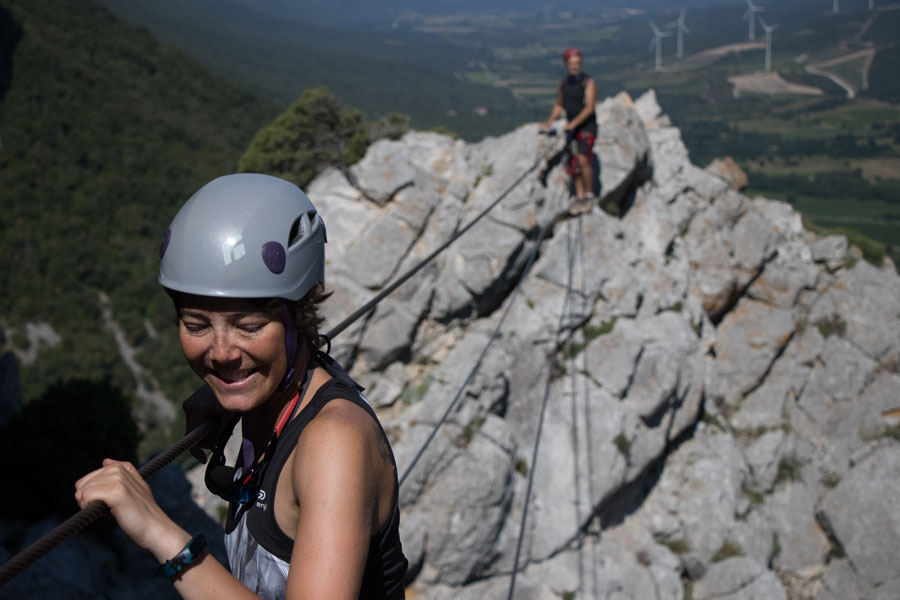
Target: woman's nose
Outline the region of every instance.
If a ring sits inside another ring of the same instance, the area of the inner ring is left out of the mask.
[[[220,363],[225,363],[232,362],[236,360],[240,360],[240,351],[233,338],[228,331],[215,332],[211,353],[213,361]]]

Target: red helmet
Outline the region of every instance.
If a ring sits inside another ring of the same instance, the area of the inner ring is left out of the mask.
[[[572,56],[577,56],[581,57],[582,55],[580,50],[576,47],[568,47],[563,54],[563,59],[566,63]]]

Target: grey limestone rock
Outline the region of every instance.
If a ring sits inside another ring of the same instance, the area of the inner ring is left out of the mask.
[[[332,168],[326,170],[310,183],[306,191],[325,222],[328,238],[326,252],[329,261],[344,254],[347,247],[353,243],[366,225],[382,213],[376,205],[362,200],[362,193],[352,186],[341,171]]]
[[[585,349],[586,370],[590,377],[615,397],[622,398],[628,390],[634,376],[634,371],[645,345],[648,341],[643,327],[633,319],[622,318],[607,321],[610,331],[593,339]]]
[[[803,573],[814,567],[823,564],[830,548],[828,541],[815,519],[815,510],[816,494],[814,488],[807,487],[805,479],[794,474],[799,466],[794,463],[791,467],[791,475],[786,476],[786,481],[777,486],[771,498],[767,500],[766,507],[781,550],[773,559],[774,567],[796,573]]]
[[[748,295],[752,298],[783,308],[789,308],[794,307],[800,297],[801,291],[814,289],[819,277],[820,269],[808,261],[798,260],[785,257],[780,253],[774,260],[767,264],[764,270],[753,282],[748,290]]]
[[[797,361],[791,356],[782,356],[772,367],[762,384],[741,400],[738,410],[729,418],[730,423],[739,433],[773,429],[781,427],[785,419],[785,402],[796,400],[808,381],[810,367]]]
[[[900,347],[900,287],[896,274],[890,270],[877,268],[863,260],[858,260],[852,268],[845,270],[829,288],[813,305],[809,317],[809,322],[815,325],[826,324],[833,331],[844,335],[847,339],[876,360],[884,358],[891,353],[897,354]]]
[[[681,139],[680,132],[676,127],[660,127],[655,129],[648,129],[647,133],[650,146],[650,165],[652,169],[652,180],[655,185],[661,186],[678,177],[689,163],[688,152]]]
[[[379,205],[383,205],[390,201],[399,190],[414,183],[416,174],[408,153],[404,151],[403,141],[380,140],[370,146],[362,160],[350,168],[350,174],[359,190],[368,198]]]
[[[710,164],[705,167],[706,171],[723,179],[734,189],[739,191],[746,187],[748,180],[746,173],[740,167],[731,157],[714,159]]]
[[[900,579],[894,579],[878,586],[873,590],[870,596],[872,600],[892,600],[900,597]]]
[[[748,557],[735,557],[713,564],[702,579],[694,584],[691,597],[697,600],[778,600],[787,598],[782,585],[774,574],[759,563]]]
[[[715,347],[717,362],[720,374],[728,383],[728,396],[736,398],[740,398],[758,386],[770,368],[774,359],[781,353],[793,334],[795,325],[792,313],[754,300],[741,299],[735,309],[727,314],[718,328]]]
[[[831,561],[821,581],[821,585],[815,596],[816,600],[868,600],[873,597],[871,587],[862,580],[849,561],[845,559],[836,558]]]
[[[613,98],[608,98],[598,105],[596,109],[598,132],[594,148],[600,167],[599,175],[601,200],[602,205],[620,204],[625,193],[636,180],[644,176],[644,168],[649,152],[649,140],[640,116],[630,98],[623,93]]]
[[[756,484],[762,489],[767,490],[773,486],[778,473],[778,465],[784,451],[786,439],[786,434],[779,429],[766,431],[748,447],[744,453]]]
[[[823,500],[819,510],[819,520],[834,537],[835,542],[864,581],[874,587],[900,578],[900,567],[896,560],[896,553],[900,546],[900,517],[896,510],[896,499],[900,490],[900,447],[895,443],[885,443],[873,454],[852,469]]]
[[[830,268],[836,268],[843,265],[848,252],[848,243],[845,236],[833,235],[816,240],[811,244],[811,248],[813,259],[819,263],[824,263]]]
[[[514,473],[514,458],[492,439],[474,432],[468,437],[464,428],[450,428],[451,444],[456,446],[438,472],[430,473],[431,484],[415,507],[409,507],[406,512],[414,514],[422,510],[426,515],[425,553],[434,580],[457,585],[464,583],[484,570],[494,558],[492,548],[506,517],[511,499],[511,484]],[[469,491],[463,498],[457,493],[461,488]]]

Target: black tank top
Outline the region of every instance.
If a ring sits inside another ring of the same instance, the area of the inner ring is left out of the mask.
[[[585,106],[585,88],[589,76],[584,73],[580,73],[574,76],[570,75],[561,82],[560,86],[562,94],[563,107],[566,112],[567,119],[571,120],[575,118]],[[577,129],[587,129],[596,135],[596,122],[595,115],[592,113]]]
[[[261,498],[269,499],[267,503],[254,503],[245,515],[249,532],[259,545],[273,555],[289,563],[294,543],[278,526],[274,513],[267,505],[274,501],[278,477],[306,425],[314,419],[329,401],[336,399],[345,399],[364,409],[378,425],[383,436],[384,431],[373,410],[359,392],[360,388],[348,377],[331,371],[327,362],[332,360],[325,355],[326,364],[322,365],[333,377],[318,389],[309,403],[285,426],[270,462],[267,467],[261,482]],[[394,462],[394,490],[391,514],[387,522],[371,539],[360,592],[360,600],[379,599],[392,600],[404,598],[404,578],[409,564],[403,553],[399,532],[399,487]],[[235,505],[231,505],[229,513],[230,528],[234,528],[233,518]]]

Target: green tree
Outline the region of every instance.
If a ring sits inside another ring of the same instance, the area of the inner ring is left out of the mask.
[[[358,110],[344,110],[335,96],[327,88],[319,87],[304,91],[301,97],[276,118],[272,123],[259,131],[237,164],[240,172],[261,172],[287,179],[303,187],[326,167],[351,164],[361,157],[369,143],[368,131]]]

